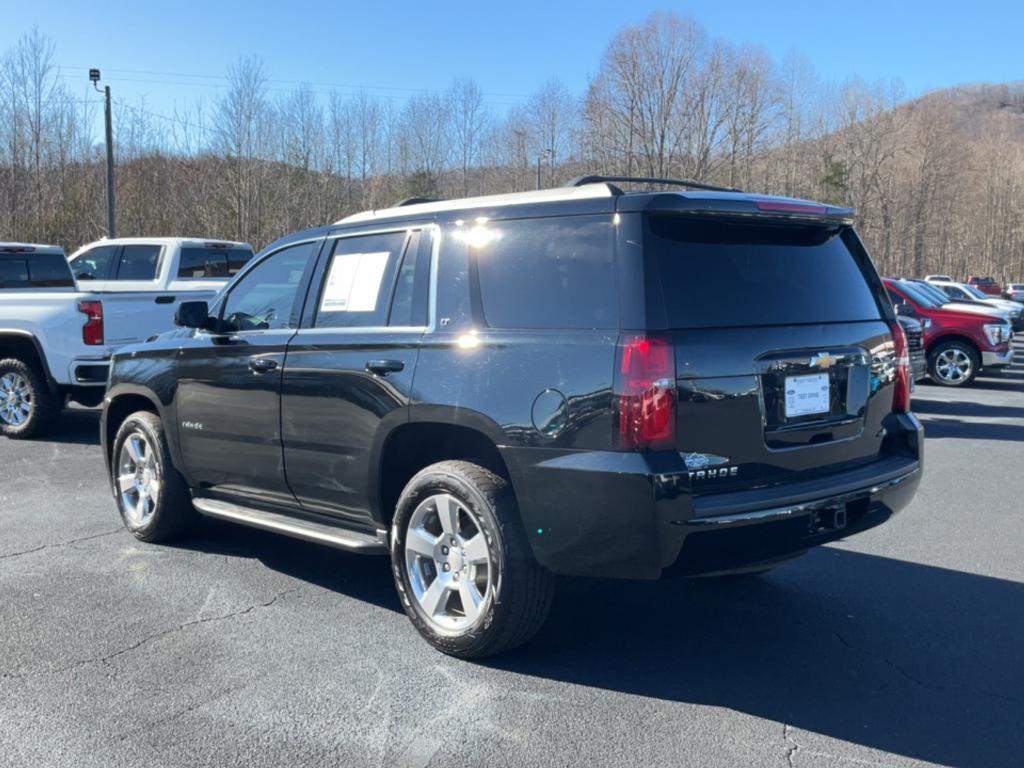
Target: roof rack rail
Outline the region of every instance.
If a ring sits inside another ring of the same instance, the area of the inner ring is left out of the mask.
[[[681,186],[698,190],[728,192],[738,192],[743,191],[734,188],[711,185],[687,179],[674,179],[638,176],[616,175],[583,175],[566,182],[563,186],[568,187],[577,187],[587,184],[598,183],[625,182],[655,184]]]
[[[391,207],[395,208],[418,204],[426,203],[439,202],[439,198],[412,196],[398,201]]]

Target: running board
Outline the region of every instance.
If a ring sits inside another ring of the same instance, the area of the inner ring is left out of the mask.
[[[197,498],[192,501],[196,509],[204,515],[245,525],[361,554],[387,554],[387,536],[385,531],[378,531],[376,536],[327,525],[276,513],[253,509],[222,501],[204,498]]]

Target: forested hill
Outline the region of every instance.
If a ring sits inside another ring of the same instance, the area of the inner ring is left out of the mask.
[[[898,83],[824,83],[799,55],[775,62],[762,50],[714,39],[692,18],[660,14],[619,32],[595,58],[595,73],[584,93],[573,93],[553,78],[516,106],[490,104],[480,85],[468,77],[399,101],[366,93],[324,93],[308,87],[281,90],[258,59],[242,59],[225,76],[214,102],[197,101],[170,114],[114,98],[119,235],[189,234],[245,240],[260,247],[282,234],[413,195],[452,196],[532,189],[540,160],[542,185],[551,186],[580,173],[625,173],[696,178],[746,189],[843,203],[856,207],[861,234],[885,274],[991,274],[1000,279],[1024,280],[1024,84],[986,84],[942,90],[908,101]],[[97,103],[71,93],[56,65],[56,49],[43,33],[32,32],[0,56],[0,239],[46,241],[72,248],[105,234],[103,147],[97,128]]]

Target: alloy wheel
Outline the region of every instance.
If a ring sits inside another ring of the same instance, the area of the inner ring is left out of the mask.
[[[0,420],[10,426],[19,427],[25,424],[31,417],[34,406],[31,389],[27,380],[18,373],[10,372],[0,377]]]
[[[123,510],[130,524],[137,528],[146,524],[151,518],[155,510],[161,485],[161,475],[158,458],[147,436],[138,430],[129,434],[122,444],[118,461],[116,483]]]
[[[942,351],[937,357],[935,363],[935,372],[942,380],[952,384],[959,384],[968,380],[973,372],[973,362],[968,354],[964,350],[957,348],[950,348]]]
[[[441,493],[428,497],[418,505],[411,516],[405,539],[405,556],[406,572],[413,596],[432,624],[443,632],[464,631],[476,625],[485,614],[493,595],[494,568],[486,537],[476,516],[453,495]]]

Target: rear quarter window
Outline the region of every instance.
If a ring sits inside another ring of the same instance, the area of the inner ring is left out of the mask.
[[[618,328],[618,297],[613,225],[610,216],[576,216],[556,218],[495,221],[469,231],[464,235],[473,255],[471,262],[477,274],[481,309],[489,327],[515,329],[553,328],[576,329]]]
[[[701,220],[677,215],[648,215],[644,233],[648,263],[657,270],[668,325],[679,328],[705,328],[877,320],[882,316],[868,277],[841,232],[817,227]]]

